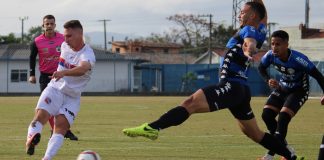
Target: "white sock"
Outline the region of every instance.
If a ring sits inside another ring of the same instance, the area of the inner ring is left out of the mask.
[[[53,134],[48,143],[45,155],[44,154],[44,159],[49,160],[50,160],[55,156],[57,152],[60,148],[62,145],[64,141],[64,136],[61,134],[53,133]]]
[[[41,133],[43,126],[39,121],[32,121],[28,128],[27,139],[32,137],[33,135],[37,133]]]

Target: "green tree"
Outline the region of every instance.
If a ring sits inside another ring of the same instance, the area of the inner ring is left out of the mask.
[[[177,30],[175,29],[170,29],[170,31],[168,32],[163,32],[163,34],[155,33],[151,33],[150,36],[149,36],[143,39],[145,40],[153,42],[162,43],[179,43],[180,36]]]
[[[182,81],[181,92],[192,92],[195,87],[196,84],[195,83],[197,79],[197,75],[195,73],[191,72],[188,72],[182,76]]]
[[[226,27],[224,24],[220,24],[213,27],[212,32],[212,47],[225,47],[225,46],[228,41],[233,35],[237,30],[233,29],[233,27],[231,26]]]
[[[172,26],[166,31],[162,34],[156,33],[151,33],[151,35],[147,37],[142,38],[139,40],[143,40],[160,43],[171,43],[169,42],[177,43],[181,43],[184,47],[184,53],[194,53],[198,55],[207,51],[208,51],[209,41],[209,23],[205,18],[201,17],[191,14],[177,14],[172,16],[167,17],[168,20],[175,22],[176,26]],[[232,26],[227,26],[223,23],[213,23],[211,30],[211,45],[212,49],[215,48],[220,48],[218,47],[224,48],[227,42],[230,38],[237,30],[233,30]]]
[[[207,31],[208,29],[208,25],[206,19],[200,17],[196,15],[190,14],[175,14],[175,15],[167,17],[168,20],[175,22],[175,23],[180,26],[176,29],[173,29],[173,31],[176,31],[181,39],[182,42],[185,47],[189,48],[193,47],[197,47],[201,44],[200,43],[203,38],[203,33]]]
[[[34,27],[31,27],[28,31],[27,35],[25,35],[25,39],[24,37],[25,43],[31,43],[34,39],[35,38],[43,33],[42,26],[38,26]]]
[[[20,38],[16,38],[14,34],[15,33],[9,33],[8,35],[4,36],[0,36],[0,43],[3,44],[18,43],[20,42]]]

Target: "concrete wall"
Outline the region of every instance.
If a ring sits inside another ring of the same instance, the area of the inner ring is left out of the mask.
[[[132,78],[133,74],[133,68],[134,64],[130,61],[97,61],[92,77],[85,90],[87,92],[105,92],[126,91],[131,91],[133,86]],[[7,61],[0,61],[0,75],[1,73],[0,79],[2,83],[0,83],[0,93],[14,93],[18,92],[27,93],[36,93],[40,91],[39,86],[38,80],[39,74],[38,65],[36,66],[36,70],[37,84],[30,84],[28,81],[24,82],[10,82],[11,69],[15,69],[26,70],[29,78],[29,61],[24,61],[10,61],[7,66]],[[8,65],[9,70],[6,69]]]
[[[95,68],[93,72],[92,78],[88,84],[85,90],[87,92],[113,92],[118,91],[131,90],[131,71],[134,65],[126,61],[119,61],[115,62],[111,61],[106,62],[100,61],[95,63],[96,64]]]
[[[305,39],[301,39],[301,30],[299,30],[299,27],[283,27],[285,28],[281,28],[281,29],[286,31],[289,35],[289,44],[290,48],[298,51],[303,53],[308,56],[309,59],[313,61],[319,61],[319,60],[323,61],[324,59],[324,38]]]
[[[5,61],[0,61],[0,74],[2,75],[0,78],[2,83],[0,83],[0,92],[3,93],[23,92],[29,93],[30,92],[39,92],[39,84],[33,85],[28,82],[28,78],[26,82],[11,82],[11,70],[14,69],[23,70],[27,70],[27,73],[29,77],[29,62],[27,61],[11,61],[8,63]],[[38,72],[36,76],[39,76]]]

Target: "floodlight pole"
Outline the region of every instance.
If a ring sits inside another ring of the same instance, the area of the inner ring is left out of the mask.
[[[19,17],[19,21],[20,19],[22,23],[21,30],[22,30],[21,35],[21,43],[23,43],[24,39],[24,21],[28,19],[28,16],[23,16],[25,17]]]

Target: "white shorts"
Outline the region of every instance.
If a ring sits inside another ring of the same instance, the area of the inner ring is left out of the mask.
[[[45,110],[52,116],[63,114],[66,118],[71,126],[73,123],[80,109],[80,97],[72,97],[64,94],[58,90],[54,88],[50,87],[46,87],[43,91],[39,99],[37,104],[36,109],[41,109]]]

